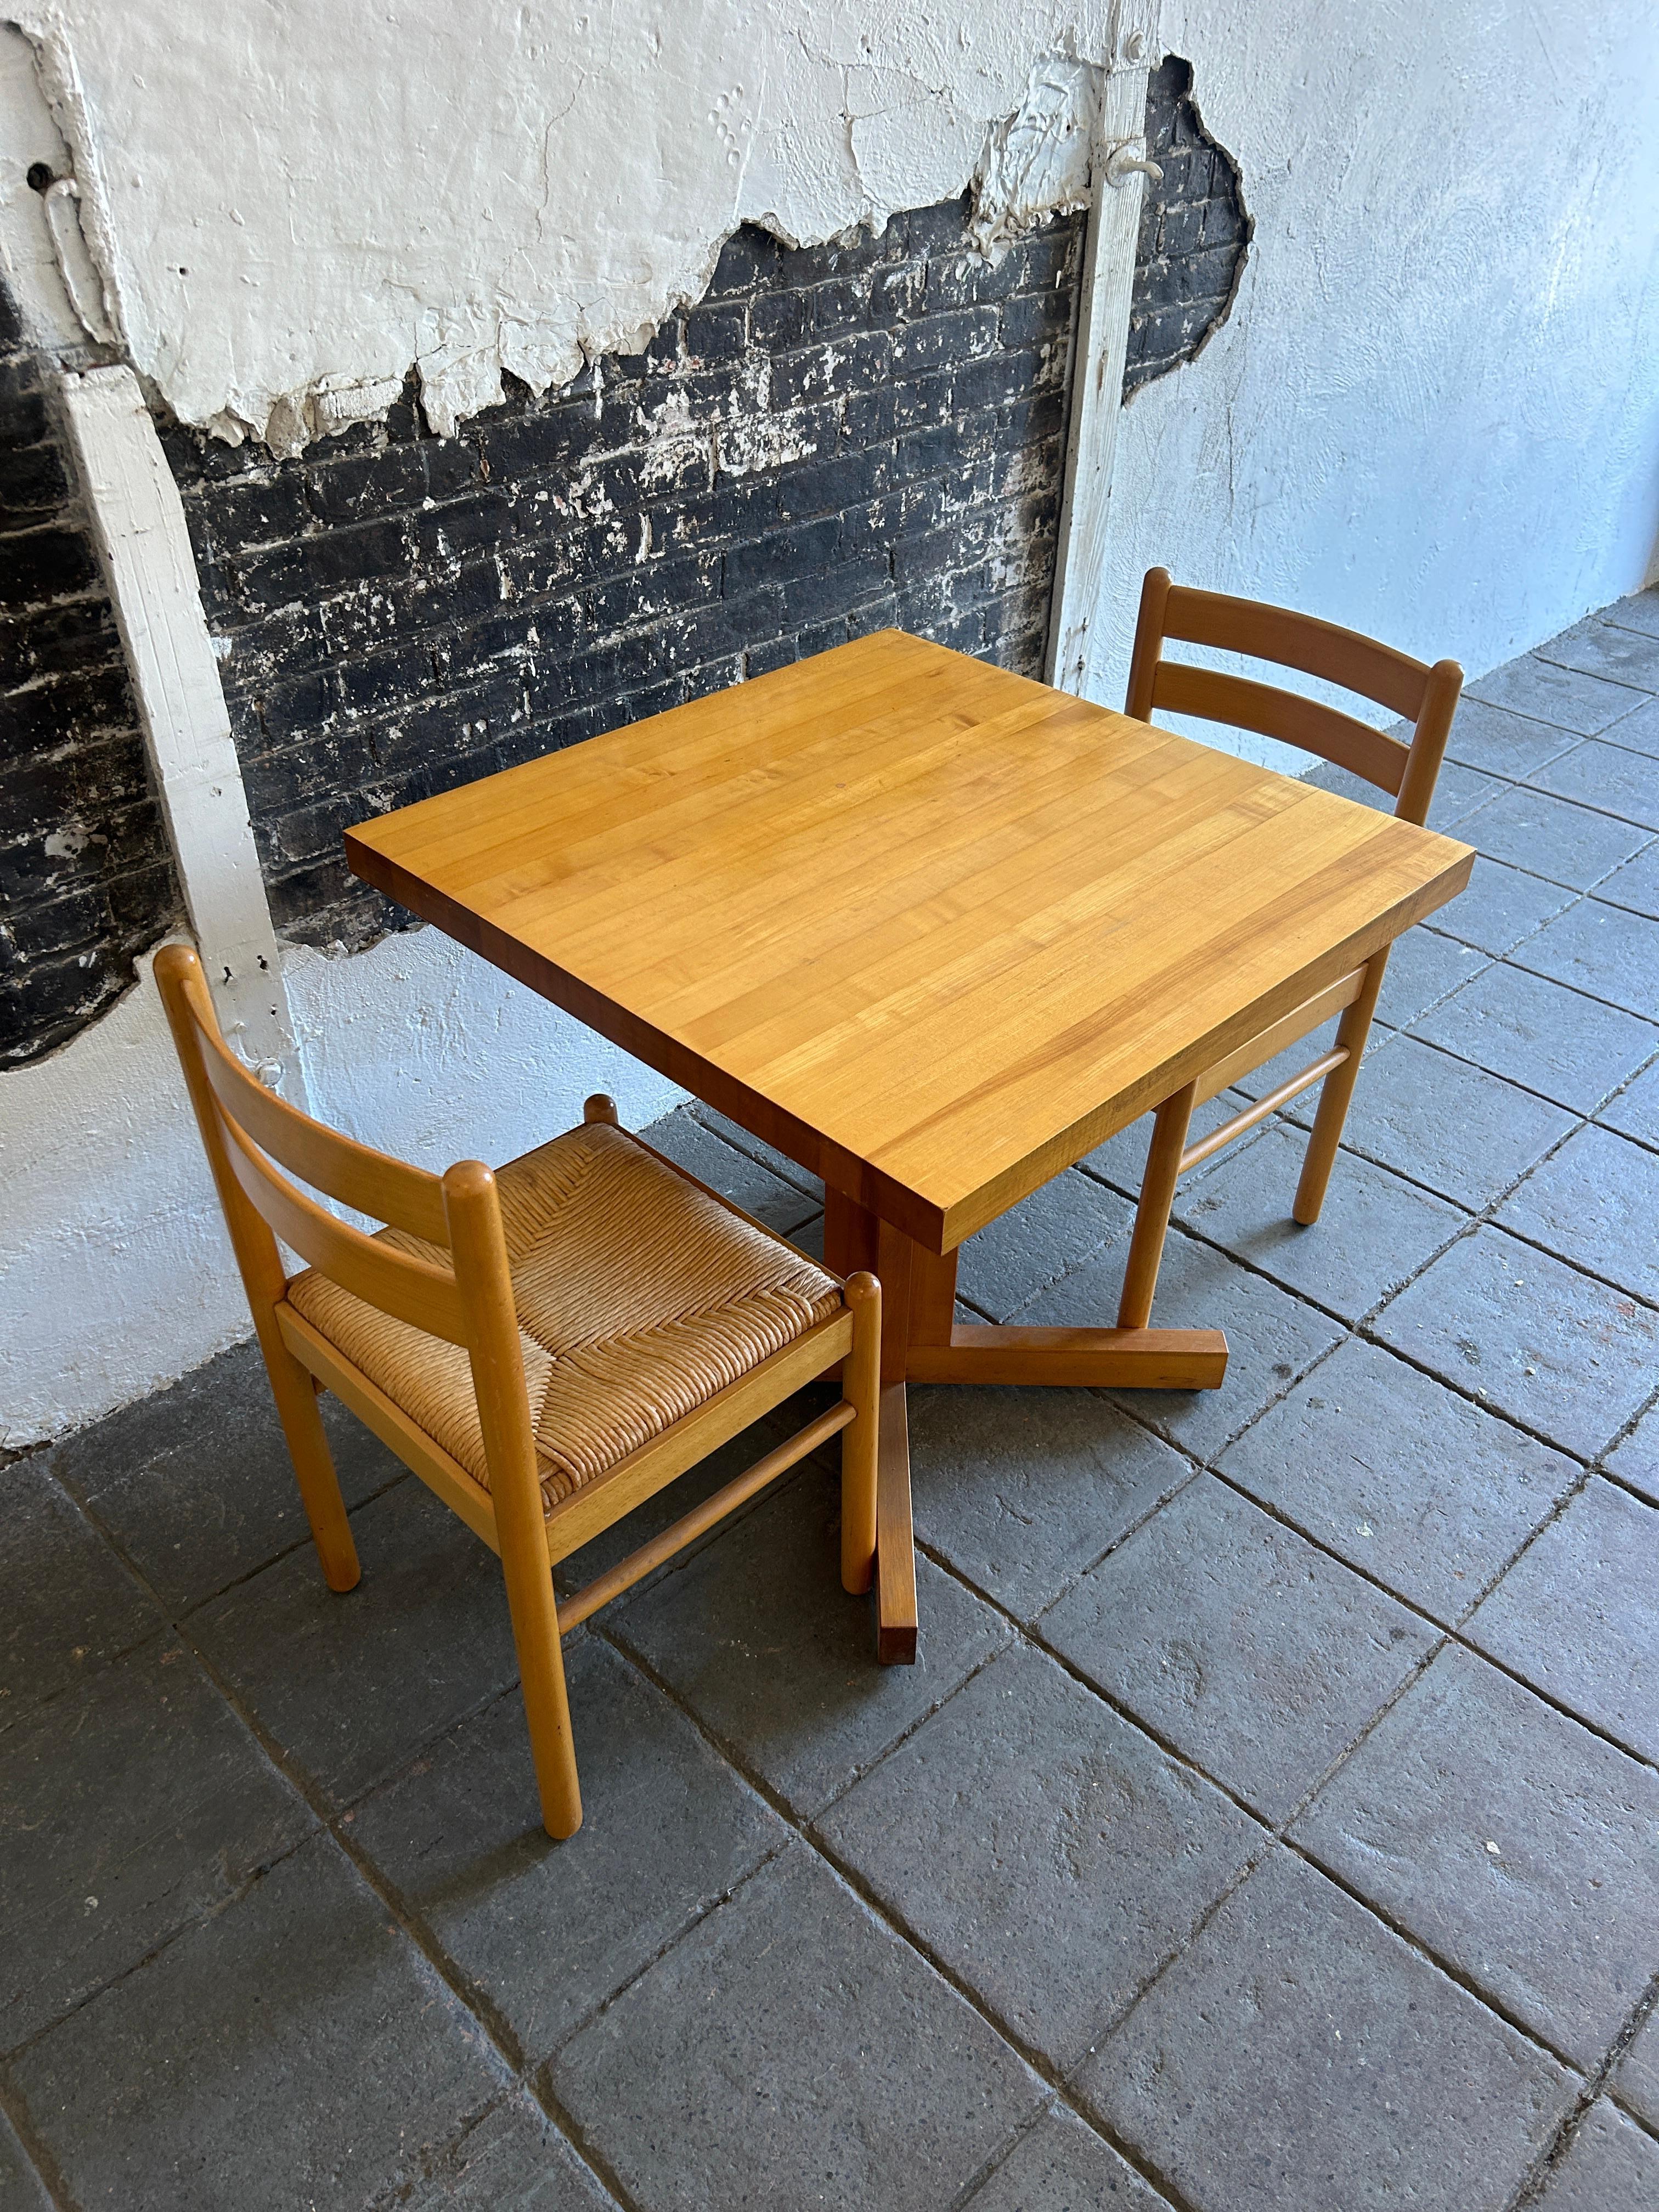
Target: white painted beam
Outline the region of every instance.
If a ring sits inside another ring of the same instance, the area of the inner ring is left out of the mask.
[[[114,365],[61,377],[64,412],[135,691],[149,755],[191,921],[226,1032],[248,1062],[300,1103],[305,1097],[279,956],[249,819],[246,794],[204,610],[182,503],[135,377],[128,368]]]
[[[1071,416],[1049,632],[1048,681],[1078,696],[1091,696],[1092,636],[1105,584],[1111,489],[1144,189],[1145,117],[1149,75],[1158,58],[1158,0],[1146,0],[1139,9],[1125,8],[1115,35],[1112,62],[1103,76],[1091,159],[1091,191],[1073,377]]]

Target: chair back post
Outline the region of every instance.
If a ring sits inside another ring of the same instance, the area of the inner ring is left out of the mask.
[[[562,1838],[580,1826],[581,1812],[538,1470],[507,1252],[494,1173],[483,1162],[457,1162],[441,1178],[457,1286],[469,1331],[468,1352],[490,1483],[497,1535],[544,1814],[550,1832]]]
[[[1449,659],[1437,661],[1429,672],[1395,809],[1396,817],[1425,826],[1462,689],[1464,673],[1460,664]]]
[[[1149,569],[1144,580],[1129,677],[1125,712],[1133,718],[1145,721],[1152,709],[1155,678],[1164,636],[1167,602],[1173,584],[1169,570],[1161,568]]]
[[[192,947],[177,943],[164,945],[156,957],[154,971],[262,1349],[269,1359],[273,1344],[284,1352],[272,1311],[286,1285],[286,1275],[276,1236],[240,1186],[232,1169],[220,1109],[206,1070],[202,1031],[217,1037],[221,1033],[199,957]]]
[[[161,949],[155,964],[155,977],[222,1211],[325,1577],[337,1593],[354,1588],[361,1575],[355,1545],[317,1406],[315,1380],[292,1354],[283,1337],[275,1310],[287,1287],[286,1270],[276,1236],[239,1181],[230,1162],[225,1121],[207,1069],[204,1037],[222,1036],[198,956],[191,946],[173,943]]]

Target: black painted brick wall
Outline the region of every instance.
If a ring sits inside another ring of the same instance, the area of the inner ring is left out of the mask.
[[[1164,169],[1161,185],[1148,184],[1143,203],[1123,386],[1123,398],[1194,356],[1231,310],[1254,228],[1243,202],[1240,172],[1234,158],[1209,135],[1191,95],[1193,67],[1179,57],[1166,57],[1149,80],[1146,131],[1149,155]]]
[[[133,982],[132,958],[179,919],[181,905],[108,600],[48,404],[43,363],[25,347],[12,305],[0,289],[0,1068],[34,1059],[66,1041]]]
[[[1040,674],[1060,501],[1070,343],[1080,270],[1081,219],[1052,222],[993,264],[963,246],[964,201],[900,215],[878,239],[793,251],[750,228],[728,243],[706,298],[671,319],[643,356],[611,360],[539,402],[520,393],[451,439],[424,435],[415,406],[280,465],[175,428],[165,438],[191,521],[276,924],[293,938],[358,946],[409,919],[348,875],[340,852],[345,825],[884,626],[896,625]]]

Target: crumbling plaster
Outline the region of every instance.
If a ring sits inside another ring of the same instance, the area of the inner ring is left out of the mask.
[[[433,426],[445,429],[499,398],[503,368],[539,392],[605,350],[635,350],[676,302],[701,295],[726,235],[750,219],[792,242],[815,241],[958,192],[986,161],[988,235],[1077,196],[1086,170],[1087,68],[1107,53],[1113,9],[1104,0],[981,0],[947,12],[921,0],[826,8],[793,0],[598,0],[585,7],[489,0],[447,9],[427,1],[253,0],[240,8],[179,8],[171,0],[38,0],[17,18],[37,45],[61,130],[75,146],[88,231],[103,256],[134,363],[182,419],[234,438],[252,432],[282,452],[392,405],[413,362]]]

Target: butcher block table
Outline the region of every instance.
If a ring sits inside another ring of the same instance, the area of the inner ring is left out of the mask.
[[[827,1266],[874,1268],[884,1292],[878,1613],[888,1650],[915,1642],[905,1380],[1206,1389],[1222,1381],[1227,1347],[1219,1330],[964,1327],[952,1319],[960,1243],[1453,896],[1468,879],[1469,848],[1409,823],[900,632],[884,632],[357,826],[345,836],[349,863],[368,882],[823,1178]]]

